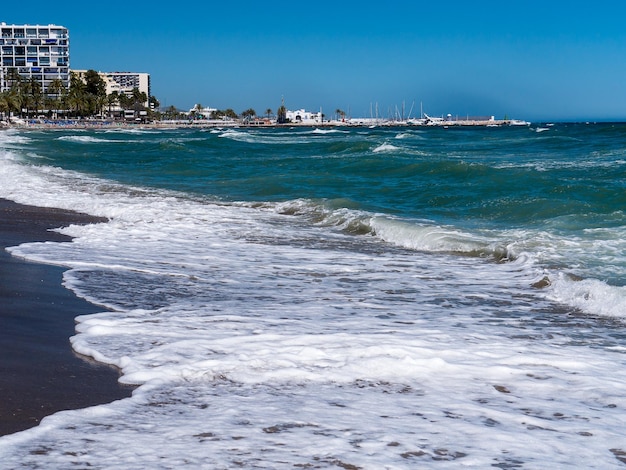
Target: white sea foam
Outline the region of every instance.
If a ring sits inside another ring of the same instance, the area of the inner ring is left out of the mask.
[[[387,242],[407,248],[415,250],[434,252],[446,252],[471,253],[482,252],[487,255],[494,250],[489,249],[490,241],[485,239],[481,239],[475,234],[464,233],[451,227],[444,227],[431,224],[419,224],[383,217],[374,217],[371,221],[371,225],[376,235]]]
[[[401,133],[398,133],[395,137],[395,139],[402,139],[413,138],[415,134],[404,132]]]
[[[384,143],[379,145],[373,149],[373,152],[377,153],[386,152],[394,152],[400,149],[398,147],[388,143]]]
[[[346,134],[350,132],[340,129],[328,129],[316,128],[311,131],[309,131],[313,134],[325,135],[332,134]]]
[[[170,192],[132,188],[55,168],[20,165],[4,153],[0,162],[0,195],[22,202],[75,209],[112,218],[109,223],[66,227],[62,231],[77,238],[70,244],[33,243],[11,249],[16,256],[68,266],[64,283],[83,297],[113,310],[78,318],[77,334],[71,340],[76,351],[122,368],[122,382],[140,385],[131,398],[89,409],[57,413],[32,430],[0,438],[0,455],[6,468],[69,468],[76,466],[103,468],[402,468],[437,467],[617,468],[623,445],[626,375],[623,355],[609,336],[596,339],[608,347],[583,347],[585,318],[570,322],[549,296],[561,292],[558,278],[547,291],[529,288],[538,275],[534,261],[521,256],[532,244],[517,245],[518,260],[506,263],[474,257],[445,254],[452,251],[469,252],[486,248],[499,239],[423,223],[403,221],[303,200],[282,204],[219,204]],[[374,231],[358,237],[342,229],[357,220],[370,224]],[[602,286],[589,281],[586,288],[599,293]],[[561,315],[555,325],[543,319]],[[315,210],[319,215],[316,223],[309,223]]]
[[[607,283],[594,279],[584,279],[574,278],[563,273],[558,273],[551,280],[551,286],[549,292],[549,296],[556,301],[575,307],[583,312],[598,315],[623,319],[626,318],[626,287],[608,285]]]
[[[63,136],[59,137],[59,140],[63,140],[73,142],[90,144],[93,143],[112,142],[112,140],[100,138],[88,135],[72,135],[68,136]]]

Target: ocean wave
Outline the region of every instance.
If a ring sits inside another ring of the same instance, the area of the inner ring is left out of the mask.
[[[174,130],[177,128],[165,128],[161,127],[157,129],[141,128],[121,127],[107,128],[98,132],[107,133],[112,133],[135,134],[157,134],[166,131],[170,130]]]
[[[549,284],[547,297],[557,302],[571,306],[582,312],[588,314],[621,319],[626,319],[626,286],[612,286],[603,281],[595,279],[582,279],[564,272],[558,272],[551,278],[545,279]]]
[[[308,134],[308,138],[303,134],[260,134],[253,132],[229,129],[220,133],[218,137],[229,139],[240,142],[255,144],[300,144],[312,142],[313,134]]]
[[[403,133],[399,133],[393,138],[398,139],[404,139],[411,138],[415,137],[415,135],[411,133],[407,132],[401,132]]]
[[[388,143],[383,143],[374,148],[373,151],[375,153],[382,153],[395,152],[401,149],[398,147]]]
[[[326,129],[316,128],[309,132],[312,134],[328,135],[326,134],[346,134],[350,132],[348,131],[347,131],[339,129]]]
[[[354,235],[369,235],[386,243],[411,250],[435,253],[453,253],[466,256],[491,257],[500,261],[514,257],[509,247],[485,236],[461,231],[453,227],[446,227],[427,221],[409,221],[376,214],[349,207],[357,205],[353,202],[345,199],[329,200],[321,202],[302,199],[275,204],[276,211],[282,214],[305,216],[313,223],[338,229]]]
[[[58,138],[58,140],[65,141],[81,143],[87,144],[96,143],[109,143],[114,141],[107,139],[100,138],[92,136],[84,135],[71,135],[67,136],[62,136]]]
[[[17,131],[13,129],[8,129],[0,132],[0,147],[5,148],[14,148],[14,146],[24,144],[31,142],[31,139],[26,135],[22,134]]]

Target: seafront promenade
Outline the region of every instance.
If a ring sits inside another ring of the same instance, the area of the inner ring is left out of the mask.
[[[76,119],[72,120],[47,120],[43,119],[27,120],[0,121],[0,129],[14,128],[21,129],[89,129],[118,128],[135,129],[144,128],[155,129],[178,128],[269,128],[278,127],[282,128],[303,127],[444,127],[495,127],[529,125],[529,122],[518,120],[497,120],[493,119],[485,120],[443,120],[415,119],[402,121],[364,118],[364,119],[353,118],[348,120],[331,120],[320,122],[292,122],[281,124],[268,120],[247,122],[243,120],[169,120],[140,122],[109,120]]]

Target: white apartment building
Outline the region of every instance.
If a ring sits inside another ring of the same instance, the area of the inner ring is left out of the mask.
[[[128,96],[132,96],[133,90],[136,88],[141,92],[145,93],[148,100],[144,104],[147,108],[150,95],[150,75],[147,73],[123,72],[97,72],[106,85],[106,94],[109,95],[114,92],[120,94],[124,94]],[[75,74],[83,80],[87,70],[72,70],[71,72]]]
[[[108,72],[104,73],[100,72],[100,75],[106,83],[106,93],[108,95],[115,91],[119,94],[124,94],[131,96],[134,88],[137,88],[141,92],[145,93],[148,98],[151,96],[150,89],[150,75],[147,73],[121,72]],[[148,107],[148,101],[144,104]]]
[[[55,25],[8,25],[2,21],[0,25],[0,92],[10,89],[12,82],[10,78],[10,70],[14,70],[26,80],[35,79],[41,83],[44,93],[53,80],[60,79],[66,88],[69,87],[69,68],[70,64],[69,45],[69,33],[66,27]]]

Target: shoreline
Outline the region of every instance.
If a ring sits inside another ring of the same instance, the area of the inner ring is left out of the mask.
[[[232,128],[253,128],[258,129],[283,128],[336,128],[340,127],[361,128],[386,127],[428,128],[437,127],[504,127],[529,126],[531,122],[514,120],[473,120],[469,119],[448,121],[435,120],[428,122],[419,122],[414,120],[402,121],[364,118],[366,119],[353,119],[349,121],[295,122],[280,124],[268,121],[254,122],[202,120],[185,120],[138,122],[79,119],[69,120],[34,120],[8,123],[4,122],[0,123],[0,129],[40,130],[59,129],[174,129],[205,128],[209,129]]]
[[[49,230],[71,224],[97,223],[103,219],[65,210],[43,208],[19,204],[0,198],[0,321],[4,327],[0,330],[0,397],[0,436],[10,434],[36,426],[45,417],[61,410],[78,409],[110,402],[131,396],[133,388],[119,383],[119,370],[79,355],[72,350],[69,340],[75,333],[75,316],[98,312],[101,308],[77,297],[62,285],[64,267],[31,262],[14,257],[4,249],[24,243],[40,241],[69,242],[72,238]]]

